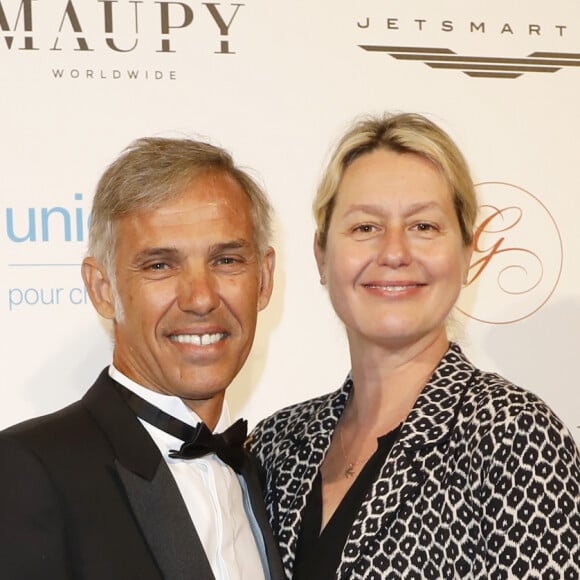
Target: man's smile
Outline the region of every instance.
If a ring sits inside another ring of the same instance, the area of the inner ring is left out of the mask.
[[[198,346],[205,346],[214,344],[226,338],[227,334],[225,333],[206,333],[202,334],[181,334],[169,335],[169,340],[180,343],[191,344]]]

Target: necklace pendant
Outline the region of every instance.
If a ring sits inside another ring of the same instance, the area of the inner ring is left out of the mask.
[[[344,474],[346,478],[352,478],[354,475],[354,465],[351,463],[349,463],[347,467],[345,469]]]

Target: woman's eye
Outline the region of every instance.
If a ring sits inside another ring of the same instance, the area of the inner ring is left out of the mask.
[[[354,233],[355,232],[364,233],[370,233],[374,231],[375,231],[375,227],[371,224],[361,224],[353,228]]]
[[[435,225],[430,223],[420,223],[416,225],[416,228],[420,231],[432,231],[437,229]]]

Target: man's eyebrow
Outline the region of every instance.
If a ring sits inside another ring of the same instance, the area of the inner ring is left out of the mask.
[[[176,247],[150,247],[142,250],[135,255],[133,261],[139,263],[154,259],[175,259],[180,256],[181,252]],[[229,251],[250,249],[253,248],[253,243],[241,238],[217,243],[211,245],[209,250],[210,254],[215,254]]]
[[[240,238],[239,239],[231,240],[211,245],[211,252],[219,252],[233,250],[251,248],[252,244],[247,240]]]
[[[146,248],[137,253],[134,258],[134,262],[140,262],[148,260],[154,258],[170,258],[175,257],[180,253],[177,249],[173,247],[152,247],[150,248]]]

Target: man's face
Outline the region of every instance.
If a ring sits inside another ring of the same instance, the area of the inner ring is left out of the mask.
[[[155,391],[178,396],[194,409],[212,399],[222,400],[224,391],[245,362],[253,342],[258,312],[267,305],[271,292],[274,257],[272,248],[260,260],[254,241],[249,199],[239,185],[227,175],[205,174],[195,179],[180,196],[161,206],[121,218],[116,223],[116,301],[108,281],[105,286],[107,308],[101,314],[114,319],[115,343],[113,362],[119,370],[138,383]]]

